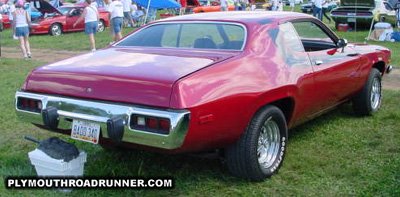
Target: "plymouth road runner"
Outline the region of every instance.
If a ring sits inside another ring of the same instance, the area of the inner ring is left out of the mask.
[[[220,12],[181,16],[162,20],[146,25],[106,48],[39,67],[31,71],[21,89],[15,94],[15,105],[18,116],[42,128],[67,134],[73,138],[104,146],[127,146],[169,153],[198,152],[218,149],[223,151],[228,168],[234,175],[251,180],[263,180],[277,172],[282,164],[287,148],[288,130],[345,102],[352,100],[356,114],[369,116],[381,107],[381,78],[391,71],[389,50],[381,46],[347,43],[346,39],[340,39],[322,22],[306,14],[283,12]]]

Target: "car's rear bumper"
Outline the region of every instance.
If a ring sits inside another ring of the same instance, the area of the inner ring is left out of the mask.
[[[109,121],[117,118],[122,119],[121,123],[123,127],[123,133],[122,142],[137,144],[164,149],[175,149],[181,147],[187,134],[190,117],[190,112],[186,110],[166,110],[151,108],[128,104],[79,99],[41,94],[18,91],[15,96],[15,103],[17,115],[25,121],[44,126],[49,127],[48,123],[43,123],[50,119],[54,118],[58,121],[57,128],[52,130],[62,129],[63,130],[70,130],[72,126],[72,120],[82,120],[95,123],[100,124],[100,128],[103,138],[108,138],[112,140],[109,135],[112,130],[108,123]],[[170,129],[169,134],[162,134],[139,130],[130,128],[131,114],[137,114],[145,116],[151,116],[170,119]],[[31,99],[41,101],[42,106],[40,112],[35,112],[22,109],[19,105],[19,98]],[[47,111],[52,108],[56,117],[51,117]],[[47,115],[43,115],[45,111]]]

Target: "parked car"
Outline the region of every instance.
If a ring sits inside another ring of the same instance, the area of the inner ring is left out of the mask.
[[[335,9],[332,9],[331,16],[335,23],[336,29],[340,23],[345,23],[349,24],[353,27],[357,22],[357,26],[362,27],[362,26],[366,27],[370,27],[370,26],[374,19],[375,14],[379,14],[378,19],[383,19],[388,22],[394,25],[396,21],[395,11],[388,10],[385,6],[383,0],[366,0],[361,2],[356,0],[341,0],[341,5]]]
[[[303,0],[294,0],[295,5],[297,5],[303,3]],[[290,4],[290,0],[283,0],[284,5],[285,5],[289,6]]]
[[[219,12],[221,11],[221,7],[219,1],[217,5],[213,4],[215,5],[210,5],[200,6],[193,8],[193,12],[195,13],[212,12]],[[233,5],[228,5],[228,11],[233,11],[235,10],[235,6]]]
[[[39,7],[37,3],[33,4],[37,10],[41,12],[42,16],[38,17],[32,21],[31,29],[29,34],[45,34],[49,33],[51,35],[56,36],[60,35],[65,32],[84,31],[84,22],[83,20],[74,27],[73,25],[82,13],[85,6],[81,4],[67,4],[58,8],[56,8],[51,5],[46,1],[37,1],[40,3]],[[104,8],[98,8],[99,12],[100,18],[98,26],[98,31],[100,32],[104,31],[105,27],[109,27],[109,13],[104,10]]]
[[[357,114],[368,115],[377,111],[381,104],[381,79],[391,70],[390,61],[391,52],[386,48],[374,45],[349,43],[344,39],[338,38],[327,26],[317,19],[306,14],[290,12],[243,11],[239,12],[219,12],[187,15],[169,18],[154,22],[136,30],[117,42],[104,49],[63,60],[39,67],[30,72],[22,88],[15,94],[15,105],[18,117],[39,127],[69,135],[74,139],[105,146],[124,146],[148,149],[165,153],[176,153],[206,151],[217,149],[222,150],[229,170],[235,175],[247,179],[260,181],[276,173],[282,164],[287,148],[288,130],[345,102],[352,101]]]
[[[2,21],[3,21],[2,25],[3,25],[2,29],[6,29],[11,27],[11,21],[10,23],[8,15],[4,14],[2,14],[2,19],[3,17]]]
[[[304,4],[300,5],[300,8],[303,13],[313,13],[313,10],[312,3],[306,3],[308,4]],[[334,1],[332,3],[331,1],[328,5],[327,10],[329,13],[330,11],[338,6],[338,3]]]

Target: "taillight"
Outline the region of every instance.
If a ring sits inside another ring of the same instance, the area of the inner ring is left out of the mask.
[[[133,114],[131,117],[130,127],[133,129],[141,130],[150,132],[154,133],[165,134],[169,134],[170,128],[170,120],[165,118],[156,117]]]
[[[19,110],[23,110],[33,112],[40,113],[42,109],[42,104],[41,100],[32,99],[28,98],[18,97],[17,102],[17,107]]]

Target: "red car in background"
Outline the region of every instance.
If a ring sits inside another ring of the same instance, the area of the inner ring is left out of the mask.
[[[11,26],[11,21],[10,23],[8,15],[4,14],[2,16],[3,20],[2,18],[3,24],[3,29],[10,28]]]
[[[56,8],[51,5],[45,1],[39,1],[40,5],[34,2],[33,6],[42,13],[42,16],[32,21],[32,27],[30,33],[33,34],[45,34],[49,33],[51,35],[56,36],[60,35],[64,32],[84,31],[84,21],[81,22],[74,27],[73,25],[83,12],[85,5],[79,4],[70,4]],[[99,27],[98,31],[100,32],[104,31],[105,27],[109,27],[109,13],[104,10],[104,8],[99,8],[99,12],[100,18],[99,23]]]

